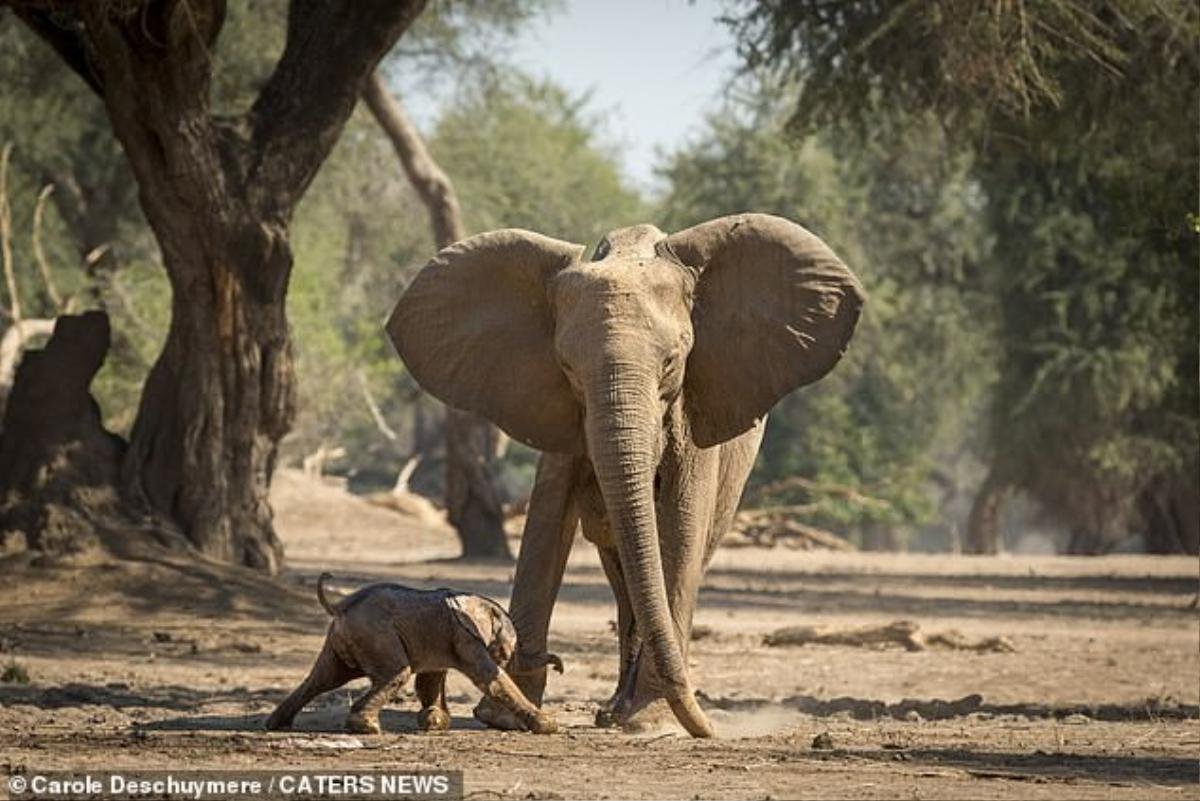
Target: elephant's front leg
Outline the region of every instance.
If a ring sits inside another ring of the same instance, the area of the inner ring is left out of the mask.
[[[637,658],[641,642],[616,548],[611,545],[599,545],[598,550],[604,570],[614,594],[617,605],[617,629],[619,641],[618,683],[613,695],[597,712],[595,719],[596,725],[605,727],[620,725],[628,712],[633,700],[633,693],[637,672]],[[590,522],[585,518],[584,527],[586,534]]]
[[[657,507],[661,557],[669,605],[676,634],[686,663],[689,650],[693,618],[700,585],[710,552],[709,547],[717,502],[720,471],[720,448],[698,450],[680,438],[673,440],[675,445],[666,449],[659,471],[660,489]],[[644,653],[638,653],[631,698],[624,712],[622,726],[629,731],[654,731],[676,720],[666,703],[651,661]]]
[[[550,619],[578,524],[578,512],[573,495],[581,459],[566,454],[544,453],[540,459],[520,548],[509,611],[518,635],[518,652],[513,659],[519,663],[523,654],[542,656],[547,652]],[[511,730],[523,728],[523,724],[511,711],[488,695],[474,709],[475,717],[489,726]],[[515,671],[514,681],[525,697],[540,707],[546,683],[546,668],[543,660],[536,669]]]

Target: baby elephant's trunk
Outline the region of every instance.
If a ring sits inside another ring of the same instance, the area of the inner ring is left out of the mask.
[[[333,578],[332,574],[326,571],[319,575],[317,582],[317,596],[321,605],[330,616],[336,616],[338,612],[337,608],[330,603],[324,588],[324,582]]]

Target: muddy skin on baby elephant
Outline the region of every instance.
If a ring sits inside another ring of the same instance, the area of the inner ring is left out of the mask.
[[[483,414],[515,438],[542,451],[517,567],[510,611],[525,651],[544,653],[551,613],[577,526],[596,545],[617,603],[621,677],[600,718],[634,729],[654,727],[672,714],[694,736],[712,736],[713,728],[696,701],[686,666],[693,612],[701,578],[721,538],[730,525],[761,440],[766,412],[784,395],[823,376],[839,361],[856,324],[865,295],[853,274],[819,238],[789,220],[760,214],[744,214],[714,220],[668,236],[649,224],[611,232],[599,245],[590,263],[581,261],[582,247],[518,229],[481,234],[444,249],[418,274],[393,311],[386,329],[407,367],[423,387],[450,405]],[[486,698],[475,715],[493,726],[513,727],[521,721]],[[517,677],[522,691],[540,705],[547,676],[544,667]]]
[[[409,677],[415,675],[415,690],[422,708],[417,719],[421,730],[445,730],[451,725],[444,690],[446,670],[459,670],[501,708],[506,710],[517,728],[538,733],[552,733],[558,729],[553,717],[530,702],[506,672],[518,647],[517,631],[503,608],[490,599],[446,589],[421,591],[394,584],[370,584],[332,605],[326,596],[323,583],[332,576],[325,572],[317,582],[318,599],[332,618],[326,640],[307,678],[269,717],[265,727],[272,730],[288,728],[298,712],[314,697],[365,675],[372,684],[353,704],[345,724],[347,731],[380,734],[379,712],[402,691]],[[534,659],[539,665],[554,664],[561,671],[562,663],[556,655],[541,653]]]

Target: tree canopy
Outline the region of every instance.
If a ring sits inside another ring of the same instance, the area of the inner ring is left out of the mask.
[[[980,296],[995,300],[995,370],[980,454],[1000,476],[990,487],[1012,486],[1029,492],[1049,515],[1076,533],[1068,547],[1093,552],[1113,546],[1132,526],[1150,534],[1134,514],[1144,496],[1171,476],[1195,471],[1198,446],[1197,374],[1196,79],[1200,66],[1194,46],[1200,26],[1196,5],[1168,0],[1119,0],[1083,5],[1065,2],[963,3],[955,1],[839,4],[764,0],[739,3],[729,15],[748,69],[765,70],[797,88],[788,113],[792,136],[844,129],[869,142],[883,131],[919,131],[932,113],[951,148],[970,156],[970,178],[983,199],[979,211],[992,241],[980,269],[958,281],[964,302]]]

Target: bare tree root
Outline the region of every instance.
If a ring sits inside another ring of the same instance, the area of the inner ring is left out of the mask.
[[[925,634],[915,622],[903,620],[883,625],[842,628],[830,626],[798,626],[779,629],[764,637],[764,644],[771,647],[798,646],[809,644],[838,645],[857,647],[881,647],[889,645],[897,645],[914,652],[935,648],[951,650],[965,650],[979,652],[1015,652],[1016,648],[1008,638],[1001,636],[972,640],[956,630]]]

